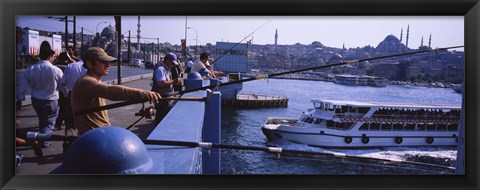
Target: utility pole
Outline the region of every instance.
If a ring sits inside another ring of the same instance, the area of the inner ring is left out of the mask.
[[[68,16],[65,16],[65,48],[69,47],[68,46]]]
[[[117,35],[117,51],[118,49],[117,56],[117,67],[118,75],[117,80],[118,80],[117,84],[122,84],[121,78],[122,80],[121,73],[122,58],[121,47],[121,42],[120,35],[122,34],[121,31],[121,16],[114,16],[116,29]]]
[[[186,49],[187,45],[187,28],[188,30],[187,23],[187,16],[185,16],[185,47],[184,56],[186,61],[187,49],[187,47]]]
[[[128,64],[130,67],[131,57],[131,34],[129,29],[128,43],[127,58]]]
[[[81,57],[83,57],[83,44],[84,46],[83,42],[84,44],[83,37],[83,27],[81,27],[81,45],[80,49],[81,53]]]
[[[76,16],[73,16],[73,49],[75,52],[77,48],[76,33]]]
[[[151,56],[151,61],[153,61],[154,49],[154,42],[152,42],[151,45],[151,55],[150,58]]]

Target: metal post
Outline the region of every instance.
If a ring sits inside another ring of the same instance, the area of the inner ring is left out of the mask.
[[[77,48],[76,33],[76,16],[73,16],[73,49],[76,53]]]
[[[206,103],[205,110],[202,139],[205,142],[220,143],[221,135],[221,92],[215,91]],[[220,174],[221,149],[215,148],[208,153],[202,153],[202,162],[203,167],[202,170],[203,174]],[[214,85],[220,82],[216,79],[214,80],[210,80],[210,85]],[[209,94],[212,91],[207,90]]]
[[[81,27],[81,45],[80,49],[81,53],[81,57],[83,57],[83,47],[84,43],[83,38],[83,27]]]
[[[118,79],[117,77],[118,83],[116,84],[122,84],[121,78],[122,80],[121,71],[122,58],[121,55],[121,42],[120,35],[122,34],[121,31],[121,17],[119,16],[115,16],[116,27],[117,35],[117,51],[118,49],[117,56],[117,61]]]
[[[154,48],[154,44],[152,41],[151,46],[151,53],[150,58],[151,56],[151,60],[153,63]]]
[[[185,16],[185,47],[187,47],[187,16]],[[186,61],[187,49],[188,48],[185,48],[184,55]]]
[[[68,16],[65,16],[65,48],[69,47],[68,46]]]
[[[144,42],[145,44],[143,52],[144,56],[143,59],[144,57],[143,61],[147,60],[146,59],[146,52],[147,44],[146,46],[147,42],[145,40]]]
[[[128,49],[127,54],[127,58],[128,66],[130,66],[131,58],[131,34],[129,29],[128,43],[128,47],[127,47]]]
[[[457,160],[455,169],[456,174],[459,174],[464,175],[465,173],[465,157],[464,159],[465,153],[465,144],[464,140],[465,136],[465,114],[464,116],[465,110],[465,94],[463,93],[462,103],[461,120],[459,128],[459,133],[457,149]],[[464,83],[462,87],[462,92],[465,92]]]

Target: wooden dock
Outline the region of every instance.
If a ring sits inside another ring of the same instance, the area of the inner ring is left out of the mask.
[[[236,99],[228,99],[222,100],[223,104],[223,105],[227,106],[240,107],[287,107],[288,105],[288,98],[285,96],[276,96],[262,95],[253,93],[239,94],[241,93],[237,94]]]

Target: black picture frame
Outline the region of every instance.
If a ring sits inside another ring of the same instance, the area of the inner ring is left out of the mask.
[[[1,114],[0,169],[0,188],[5,189],[95,189],[112,189],[116,188],[127,189],[387,189],[391,188],[402,189],[478,189],[479,169],[479,132],[478,105],[479,70],[480,4],[478,0],[318,0],[298,0],[294,1],[278,0],[204,0],[200,1],[190,0],[145,0],[141,1],[127,0],[84,1],[78,0],[40,0],[36,1],[22,0],[11,1],[1,0],[0,6],[1,24],[0,79],[2,83],[2,91],[0,95]],[[464,94],[465,108],[465,162],[465,175],[434,175],[416,176],[412,175],[400,176],[354,175],[350,176],[332,175],[227,175],[111,175],[15,175],[14,157],[15,147],[14,141],[15,93],[15,56],[15,15],[182,15],[287,15],[293,16],[334,15],[352,15],[436,16],[465,15],[465,87]]]

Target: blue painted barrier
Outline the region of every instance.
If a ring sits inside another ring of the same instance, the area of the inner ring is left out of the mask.
[[[221,94],[215,91],[207,102],[198,101],[181,101],[177,102],[166,116],[157,126],[147,138],[149,140],[169,140],[176,141],[205,142],[220,143],[221,117]],[[212,149],[210,154],[200,148],[196,148],[173,146],[151,145],[147,145],[147,149],[151,155],[163,157],[163,171],[158,171],[159,174],[220,174],[220,151]],[[186,89],[197,88],[214,84],[219,81],[213,80],[187,80],[185,82]],[[183,97],[206,97],[209,91],[198,91],[183,95]]]

